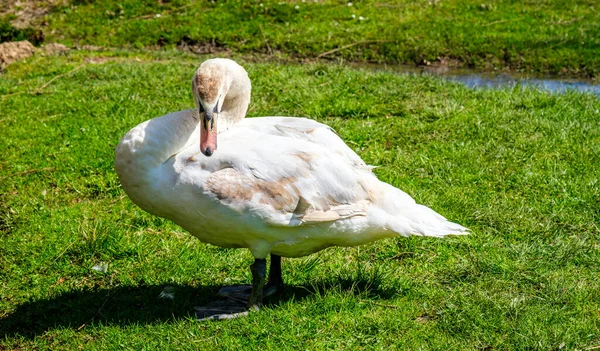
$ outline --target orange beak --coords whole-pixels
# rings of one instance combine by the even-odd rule
[[[200,149],[202,153],[206,156],[210,156],[214,153],[217,148],[217,130],[216,119],[212,112],[205,111],[204,116],[201,122]]]

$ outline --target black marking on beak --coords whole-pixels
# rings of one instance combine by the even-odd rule
[[[209,147],[208,147],[204,150],[203,154],[204,152],[204,155],[209,156],[211,156],[213,152],[211,151]]]
[[[202,120],[203,126],[206,130],[207,128],[206,118],[201,115],[205,114],[205,110],[201,103],[200,105],[199,103],[199,107],[198,109],[199,115]]]
[[[202,118],[203,128],[207,130],[208,130],[207,120],[206,116],[205,118]]]
[[[210,122],[210,130],[214,129],[215,118],[214,117],[213,113],[208,111],[204,113],[204,118],[202,119],[203,123],[203,127],[207,130],[209,130],[209,126],[208,122]]]
[[[210,130],[212,131],[214,128],[215,121],[214,114],[218,114],[219,112],[219,107],[218,109],[219,104],[220,96],[211,112],[205,111],[202,105],[200,105],[200,113],[205,115],[203,119],[202,117],[203,128],[207,130],[209,130],[208,126],[208,122],[210,122]]]

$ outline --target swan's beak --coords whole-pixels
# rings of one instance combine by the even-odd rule
[[[217,122],[216,120],[217,114],[212,111],[205,111],[201,122],[200,149],[202,153],[206,156],[210,156],[214,153],[217,148]]]

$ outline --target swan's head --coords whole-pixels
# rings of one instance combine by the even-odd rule
[[[244,68],[231,59],[210,59],[202,63],[194,75],[192,82],[193,92],[200,119],[200,151],[207,156],[211,156],[217,148],[217,125],[219,121],[228,128],[245,117],[250,98],[251,85],[247,73]]]

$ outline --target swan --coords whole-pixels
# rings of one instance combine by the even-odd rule
[[[233,60],[218,58],[204,61],[193,75],[192,87],[196,108],[172,113],[143,122],[132,129],[122,138],[115,151],[115,167],[123,189],[132,201],[147,212],[173,221],[203,242],[227,248],[248,248],[254,257],[251,286],[222,289],[221,294],[234,300],[247,299],[243,304],[228,302],[197,309],[199,318],[233,318],[259,308],[264,295],[282,289],[281,257],[302,257],[332,246],[355,246],[390,237],[415,235],[441,237],[451,234],[466,234],[468,229],[445,218],[431,209],[415,202],[408,194],[378,179],[367,164],[339,138],[330,127],[306,118],[284,117],[265,117],[244,119],[250,101],[251,85],[247,71]],[[266,259],[270,254],[270,270],[266,277]]]

